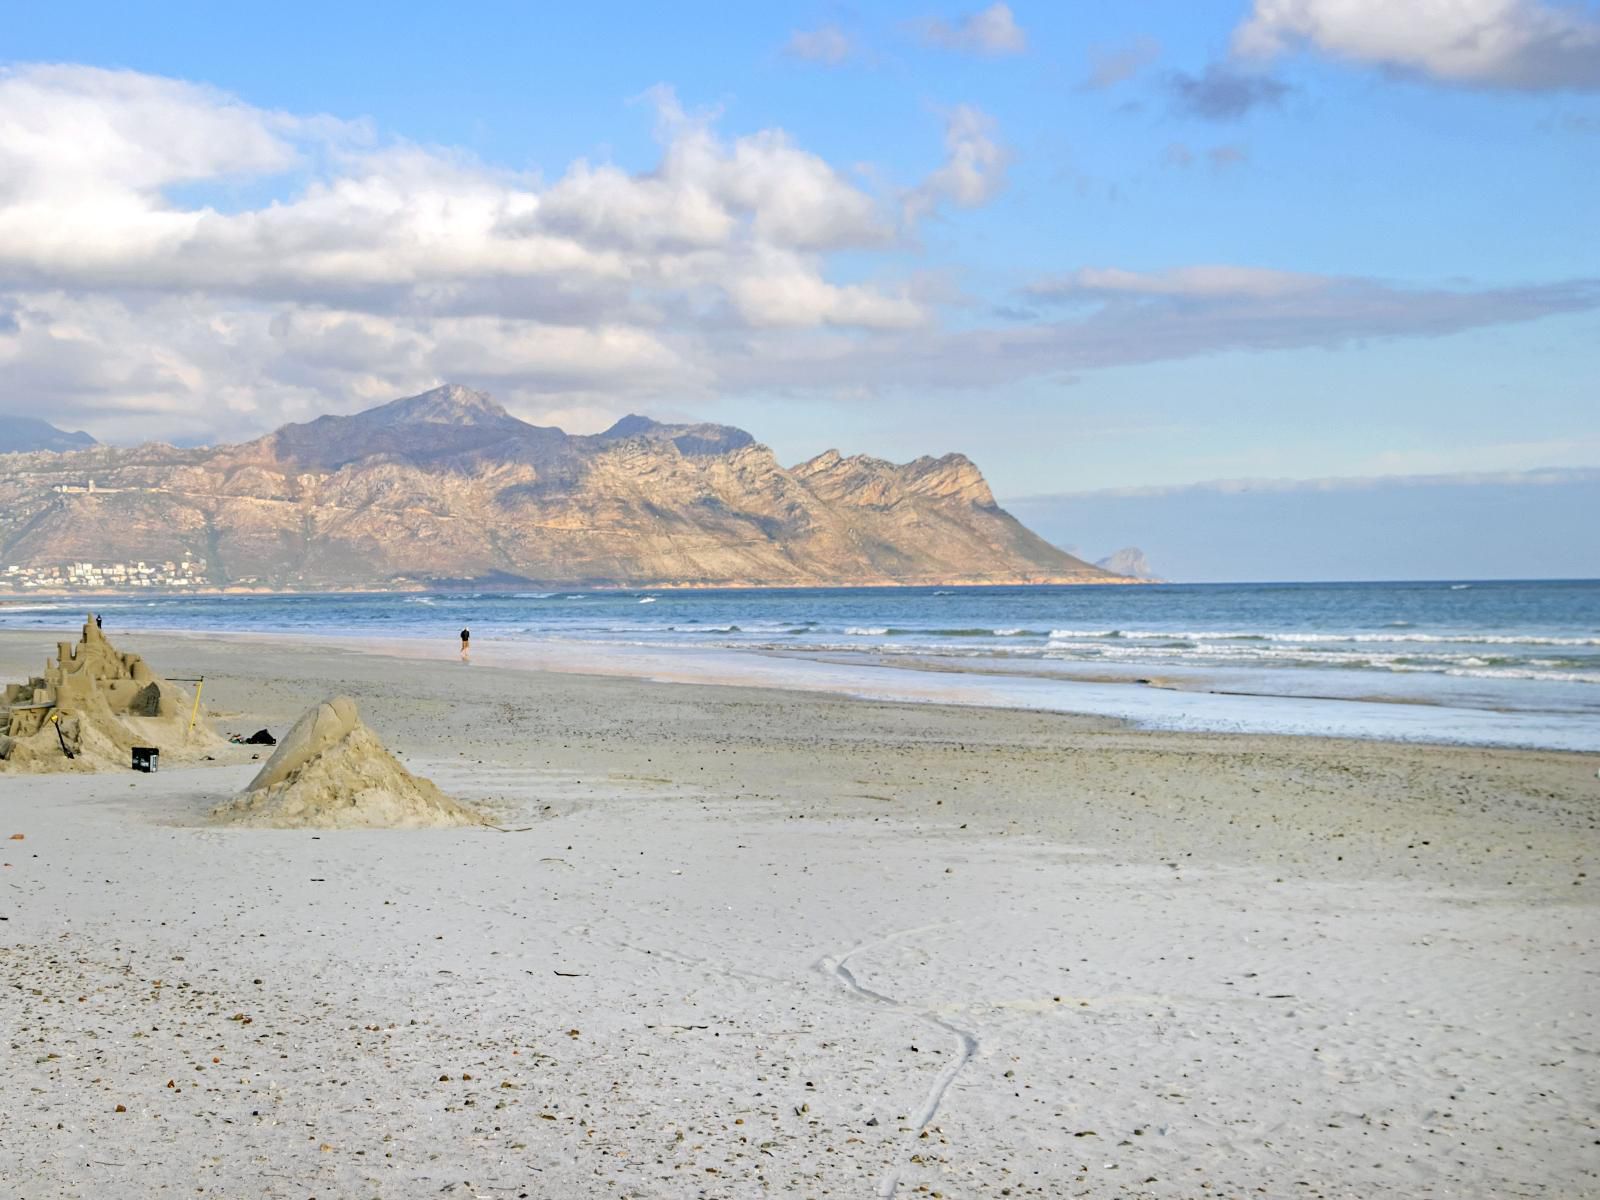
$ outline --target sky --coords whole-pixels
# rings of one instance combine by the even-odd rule
[[[1600,576],[1592,478],[1600,445],[1600,3],[1544,0],[1151,0],[1134,3],[637,4],[316,5],[114,4],[14,5],[0,37],[0,414],[37,415],[114,443],[242,441],[291,420],[359,409],[447,381],[486,389],[524,419],[592,433],[628,412],[739,424],[793,463],[830,447],[900,460],[959,449],[979,463],[998,496],[1051,537],[1093,556],[1136,543],[1174,578],[1320,578],[1406,575],[1404,545],[1425,546],[1429,575],[1512,575],[1507,538],[1538,519],[1554,548],[1540,574]],[[1317,543],[1355,530],[1380,495],[1408,514],[1318,558]],[[1182,533],[1200,508],[1231,524],[1235,553]],[[1278,526],[1315,518],[1323,531],[1290,554]]]

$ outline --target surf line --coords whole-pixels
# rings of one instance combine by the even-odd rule
[[[950,1087],[958,1075],[976,1055],[979,1045],[976,1035],[944,1019],[933,1012],[902,1002],[862,984],[847,964],[852,957],[905,937],[944,928],[943,923],[895,931],[881,938],[859,944],[840,956],[824,956],[814,966],[818,972],[833,979],[854,996],[864,1001],[912,1013],[955,1038],[960,1048],[956,1058],[943,1069],[930,1088],[915,1122],[915,1134],[920,1135],[935,1118]],[[893,1200],[901,1182],[901,1167],[890,1167],[879,1182],[879,1200]]]

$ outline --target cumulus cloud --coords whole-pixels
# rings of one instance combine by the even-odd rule
[[[10,207],[68,200],[87,187],[110,201],[134,199],[175,183],[285,171],[295,164],[300,154],[289,138],[307,129],[297,118],[250,108],[223,94],[198,85],[129,72],[75,66],[47,65],[0,73],[0,194]]]
[[[123,71],[44,65],[0,74],[0,364],[14,393],[91,422],[106,437],[138,425],[173,436],[252,432],[321,407],[359,405],[448,378],[489,384],[544,411],[602,411],[657,392],[704,393],[716,387],[717,361],[757,335],[914,330],[931,319],[930,301],[916,282],[839,282],[828,277],[836,251],[893,249],[914,219],[938,204],[976,207],[997,190],[1005,161],[986,118],[962,108],[948,119],[943,160],[913,191],[928,202],[908,215],[905,188],[871,191],[776,128],[725,137],[709,115],[686,113],[669,88],[652,89],[660,159],[646,172],[581,159],[554,178],[496,168],[460,151],[377,139],[363,123],[261,110],[206,86]],[[231,206],[194,197],[256,196],[265,190],[277,200]]]
[[[1461,85],[1531,90],[1600,88],[1600,18],[1589,4],[1548,3],[1543,0],[1427,0],[1423,3],[1398,4],[1385,0],[1255,0],[1253,10],[1234,35],[1234,49],[1244,56],[1273,57],[1302,44],[1334,56]]]
[[[906,197],[905,209],[909,219],[914,220],[946,203],[959,208],[975,208],[985,204],[1002,191],[1011,154],[997,139],[993,119],[972,106],[959,106],[948,115],[945,133],[946,160]]]
[[[1166,86],[1174,107],[1183,114],[1213,121],[1238,120],[1256,108],[1277,107],[1290,89],[1287,85],[1269,75],[1237,70],[1226,65],[1210,64],[1198,75],[1175,70],[1167,77]]]
[[[793,32],[785,48],[786,55],[794,58],[831,65],[838,65],[850,57],[854,50],[852,39],[836,25],[828,24],[814,30]]]
[[[1027,49],[1027,38],[1007,3],[995,3],[980,11],[966,15],[953,22],[940,18],[930,18],[920,25],[921,36],[926,43],[946,49],[988,56],[996,56],[1021,53]]]

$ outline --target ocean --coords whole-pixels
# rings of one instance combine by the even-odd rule
[[[873,589],[562,591],[336,595],[204,596],[0,600],[0,629],[67,628],[89,608],[104,615],[107,629],[242,632],[350,639],[417,639],[449,652],[461,627],[471,627],[479,663],[495,659],[668,678],[693,678],[834,689],[856,694],[1100,713],[1169,728],[1308,733],[1600,750],[1600,581],[1458,582]]]

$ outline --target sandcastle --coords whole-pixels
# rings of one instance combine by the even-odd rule
[[[5,687],[6,724],[0,738],[0,769],[37,770],[99,770],[129,767],[132,746],[151,746],[160,750],[164,758],[198,757],[217,740],[201,722],[191,728],[191,699],[184,691],[155,673],[137,654],[117,652],[92,618],[88,619],[78,643],[58,642],[56,659],[48,660],[43,675]]]
[[[430,781],[410,774],[388,751],[361,720],[353,699],[336,697],[320,703],[303,715],[245,790],[212,811],[215,819],[237,825],[273,828],[350,829],[452,827],[484,824],[484,818],[446,796]]]

